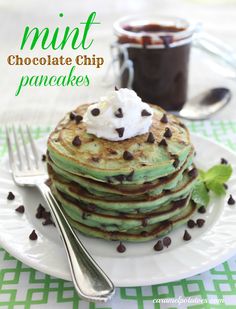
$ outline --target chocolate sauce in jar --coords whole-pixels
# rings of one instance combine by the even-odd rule
[[[187,22],[177,19],[175,19],[168,23],[163,20],[159,22],[157,17],[155,24],[154,22],[147,23],[147,19],[142,25],[142,19],[133,21],[125,20],[115,23],[114,27],[118,37],[117,40],[118,45],[127,48],[128,59],[132,61],[134,73],[132,83],[132,87],[145,102],[157,104],[167,110],[180,110],[183,106],[187,99],[188,75],[188,70],[191,42],[191,38],[193,31]],[[122,87],[127,87],[130,72],[126,69],[121,76],[120,82]],[[120,66],[124,65],[125,57],[122,51],[119,55]]]

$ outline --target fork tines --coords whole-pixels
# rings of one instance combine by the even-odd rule
[[[14,167],[20,170],[25,169],[31,170],[38,169],[41,163],[39,157],[38,152],[33,139],[29,126],[26,126],[24,130],[20,125],[18,131],[14,126],[10,127],[6,127],[6,137],[8,149],[9,159],[11,167],[15,166]]]

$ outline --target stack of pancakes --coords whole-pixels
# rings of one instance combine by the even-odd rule
[[[174,228],[186,222],[195,210],[196,206],[191,200],[191,193],[197,177],[197,171],[193,164],[194,151],[187,128],[174,116],[166,113],[157,106],[152,106],[154,112],[152,125],[148,133],[120,141],[111,141],[99,138],[86,132],[86,126],[82,118],[87,109],[88,105],[82,105],[72,112],[67,114],[51,134],[48,141],[48,151],[47,160],[52,192],[67,215],[70,222],[74,227],[84,234],[105,239],[135,241],[145,241],[165,235]]]

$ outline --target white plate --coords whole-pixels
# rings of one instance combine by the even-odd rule
[[[186,225],[171,233],[172,244],[169,248],[157,253],[152,249],[156,241],[138,244],[130,243],[125,244],[127,249],[125,253],[121,254],[116,251],[117,242],[90,238],[80,235],[81,239],[94,258],[113,281],[116,286],[142,286],[179,280],[205,271],[226,260],[236,253],[236,206],[228,206],[227,201],[230,192],[236,197],[236,155],[225,148],[209,140],[193,135],[192,140],[197,152],[196,163],[198,167],[206,169],[215,164],[219,163],[221,157],[226,158],[233,166],[234,174],[229,183],[229,189],[225,198],[213,198],[205,215],[197,213],[193,219],[204,218],[206,222],[205,226],[201,228],[196,227],[189,231],[193,239],[186,243],[182,238]],[[39,203],[45,204],[37,190],[20,188],[13,184],[9,170],[8,161],[6,157],[2,162],[0,172],[0,244],[11,254],[26,264],[42,272],[71,281],[65,253],[55,227],[51,226],[42,226],[42,221],[35,218],[36,209]],[[28,237],[33,229],[36,229],[39,237],[37,241],[30,241]],[[24,203],[26,210],[23,215],[18,213],[13,209]],[[9,191],[13,191],[16,196],[15,201],[8,201],[6,197]],[[41,140],[38,144],[45,152],[45,140]]]

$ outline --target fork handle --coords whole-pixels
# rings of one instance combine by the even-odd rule
[[[71,273],[73,283],[78,294],[83,299],[89,301],[106,301],[111,298],[111,297],[115,291],[114,285],[101,268],[100,268],[87,251],[69,223],[62,209],[52,194],[50,188],[43,183],[39,183],[37,186],[48,204],[54,218],[57,227],[60,233],[66,251]]]

